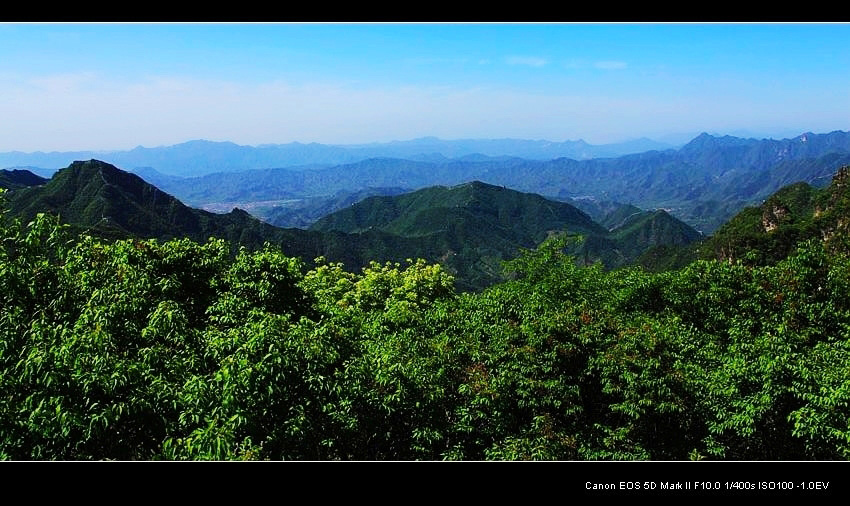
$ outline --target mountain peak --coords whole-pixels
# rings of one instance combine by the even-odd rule
[[[717,139],[717,137],[706,132],[703,132],[697,136],[684,146],[686,147],[691,146],[697,147],[705,145],[705,143],[713,141]]]
[[[483,189],[499,189],[503,187],[497,186],[477,180],[472,180],[474,181],[467,182],[456,186],[455,188],[460,188],[469,187],[476,190]]]
[[[65,169],[59,169],[62,170],[66,170],[70,169],[75,170],[99,170],[103,169],[112,170],[120,170],[115,166],[107,162],[96,159],[91,159],[87,160],[78,160],[73,162]]]
[[[679,149],[681,153],[689,153],[698,152],[705,149],[717,146],[718,138],[710,134],[703,132]]]
[[[198,230],[198,216],[178,200],[146,182],[138,176],[120,169],[109,163],[95,159],[74,161],[67,167],[56,172],[48,182],[18,199],[13,206],[13,210],[28,218],[39,212],[49,211],[61,216],[70,223],[94,233],[113,238],[131,235],[143,237],[172,237],[182,235],[190,235]]]
[[[99,175],[105,178],[110,178],[110,180],[127,178],[138,179],[138,182],[144,183],[143,180],[134,174],[124,171],[109,163],[95,159],[91,159],[84,161],[75,161],[66,168],[58,170],[56,175],[67,172],[71,172],[83,179],[90,179]]]

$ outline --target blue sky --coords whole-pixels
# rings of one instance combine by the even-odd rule
[[[642,137],[681,142],[701,132],[780,138],[810,131],[850,130],[850,24],[802,23],[576,23],[304,23],[192,24],[170,23],[0,23],[0,151],[108,150],[169,145],[195,139],[226,140],[249,145],[298,141],[342,144],[380,142],[435,136],[446,139],[511,137],[557,141],[582,139],[596,145]]]

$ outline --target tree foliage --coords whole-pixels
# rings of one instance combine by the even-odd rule
[[[847,459],[850,455],[850,257],[827,241],[806,240],[785,258],[765,267],[741,262],[699,260],[678,271],[652,273],[636,268],[607,271],[600,265],[579,266],[565,251],[567,238],[554,238],[506,263],[507,281],[478,293],[458,293],[444,267],[421,260],[370,265],[357,274],[319,258],[311,269],[270,245],[254,251],[236,250],[223,240],[102,240],[73,235],[57,219],[43,213],[26,223],[0,214],[0,457],[7,459],[229,460],[234,459],[364,460],[603,459],[731,459]]]

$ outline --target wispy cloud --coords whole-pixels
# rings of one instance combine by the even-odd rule
[[[562,66],[567,69],[579,69],[587,66],[587,63],[581,60],[577,60],[573,59],[568,61],[562,62]]]
[[[622,61],[599,61],[594,63],[594,67],[605,70],[612,70],[623,69],[627,67],[627,63]]]
[[[432,57],[424,57],[422,58],[408,58],[403,61],[406,63],[416,65],[432,65],[455,64],[464,64],[468,62],[468,59],[460,57],[456,58]]]
[[[80,72],[76,73],[70,73],[56,74],[34,78],[28,81],[30,85],[41,89],[48,92],[68,92],[80,89],[89,86],[97,80],[97,75],[92,72]]]
[[[512,65],[523,65],[535,67],[541,67],[547,64],[547,61],[543,58],[531,56],[510,56],[505,59],[507,64]]]

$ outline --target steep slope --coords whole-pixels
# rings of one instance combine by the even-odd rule
[[[105,236],[121,236],[130,235],[144,237],[194,236],[203,231],[202,219],[198,214],[172,197],[145,182],[139,177],[120,170],[111,165],[94,160],[83,162],[75,162],[66,169],[60,171],[44,186],[24,189],[14,193],[11,199],[11,211],[29,219],[37,213],[46,211],[59,215],[61,219],[77,226],[89,228]]]
[[[700,247],[700,257],[732,261],[741,260],[758,265],[774,263],[787,257],[801,241],[812,239],[824,240],[831,248],[847,250],[846,232],[850,221],[850,166],[844,166],[834,175],[829,186],[819,189],[802,182],[787,186],[768,197],[760,206],[745,208],[722,227]]]
[[[44,184],[48,180],[35,174],[28,170],[18,169],[13,169],[9,170],[5,169],[0,169],[0,188],[13,189],[17,189]]]
[[[628,220],[634,216],[645,212],[636,206],[609,201],[607,202],[601,202],[589,199],[570,199],[569,202],[588,214],[592,219],[609,230],[617,228],[623,225]]]
[[[454,273],[470,272],[472,283],[482,283],[489,279],[498,279],[502,261],[516,256],[521,248],[533,248],[552,233],[564,233],[587,235],[604,235],[606,230],[591,220],[587,215],[570,205],[545,199],[537,195],[523,193],[475,181],[451,187],[433,187],[397,196],[372,197],[318,220],[309,229],[319,231],[338,231],[350,233],[366,233],[377,230],[407,238],[420,240],[441,251],[440,260]]]
[[[611,231],[610,236],[617,244],[621,252],[629,259],[635,259],[649,249],[658,246],[685,246],[703,238],[701,234],[686,224],[672,216],[664,210],[642,212],[630,217],[620,226]]]
[[[167,239],[185,237],[202,242],[211,237],[219,237],[232,242],[234,246],[259,247],[267,240],[279,244],[290,254],[309,259],[325,254],[337,261],[359,262],[359,256],[347,254],[325,235],[296,229],[292,230],[282,229],[265,224],[241,210],[234,210],[229,214],[221,215],[191,208],[134,175],[97,160],[75,162],[68,167],[57,172],[51,180],[42,186],[20,189],[9,194],[9,203],[12,213],[29,220],[38,212],[48,212],[58,215],[62,221],[81,231],[105,238],[121,238],[130,237]]]

